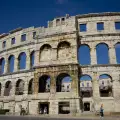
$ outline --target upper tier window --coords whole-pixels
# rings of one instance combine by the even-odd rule
[[[80,32],[86,32],[87,31],[86,24],[80,24]]]
[[[97,30],[104,30],[104,23],[102,22],[98,23],[97,24]]]
[[[116,30],[120,30],[120,22],[115,22],[115,28]]]
[[[21,41],[26,41],[26,34],[22,34],[24,35],[21,35]]]
[[[6,46],[6,41],[4,41],[2,45],[3,48],[7,47]]]
[[[36,34],[36,32],[33,32],[33,40],[35,38]]]
[[[15,44],[15,37],[11,39],[11,44]]]

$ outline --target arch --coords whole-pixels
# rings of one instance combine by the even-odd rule
[[[103,97],[109,97],[113,96],[112,87],[112,77],[110,75],[106,74],[101,74],[99,77],[99,88],[100,96]]]
[[[92,79],[90,75],[84,74],[86,75],[82,75],[80,78],[81,81],[87,80],[88,81],[92,81]]]
[[[24,91],[24,81],[21,79],[19,79],[16,83],[16,89],[15,94],[18,95],[23,95]]]
[[[48,75],[42,75],[39,79],[39,87],[38,92],[41,93],[46,92],[50,92],[50,76]]]
[[[0,82],[0,94],[1,96],[2,85]]]
[[[117,43],[115,46],[116,58],[117,64],[120,64],[120,43]]]
[[[14,55],[10,55],[8,59],[8,72],[13,72],[14,70],[14,59],[15,59]]]
[[[97,64],[109,64],[109,48],[107,44],[105,43],[100,43],[96,45],[96,49],[97,59]]]
[[[72,80],[70,75],[66,73],[62,73],[58,75],[56,79],[56,92],[69,92],[71,88],[71,82]],[[68,88],[68,86],[69,86],[69,87]]]
[[[7,81],[5,85],[4,94],[4,96],[9,96],[10,94],[11,88],[12,90],[12,85],[11,81]]]
[[[80,46],[78,50],[78,58],[79,64],[84,65],[90,65],[91,61],[90,56],[90,47],[88,45],[84,44]]]
[[[87,75],[82,75],[80,78],[80,92],[82,97],[92,97],[93,90],[92,89],[92,80],[91,76]]]
[[[33,94],[34,90],[33,78],[29,81],[28,90],[28,94]]]
[[[33,67],[34,65],[35,53],[35,51],[32,51],[30,55],[30,67]]]
[[[52,47],[48,44],[43,44],[45,45],[41,46],[40,51],[40,61],[46,61],[51,60],[52,56],[51,58]]]
[[[3,74],[4,72],[5,64],[5,60],[6,59],[2,58],[0,60],[0,74]]]
[[[70,47],[70,43],[66,41],[62,41],[64,42],[60,42],[57,47],[57,58],[60,59],[64,59],[69,58],[71,54],[69,53],[71,52]]]
[[[25,69],[26,67],[26,54],[27,53],[23,52],[19,54],[18,61],[18,68],[21,69]]]

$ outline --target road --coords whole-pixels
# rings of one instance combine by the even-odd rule
[[[92,119],[82,119],[76,118],[78,119],[72,118],[50,118],[46,117],[48,118],[42,117],[35,117],[31,116],[33,117],[29,116],[0,116],[0,120],[49,120],[47,119],[52,120],[94,120]],[[100,120],[98,119],[93,119],[96,120]]]

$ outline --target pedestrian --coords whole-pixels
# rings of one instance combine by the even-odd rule
[[[103,103],[100,108],[100,116],[102,120],[104,118],[104,114]]]
[[[44,114],[47,114],[47,107],[45,107],[44,110]]]

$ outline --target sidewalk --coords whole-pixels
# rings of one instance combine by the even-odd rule
[[[80,119],[93,120],[100,120],[100,116],[79,116],[65,115],[35,115],[37,116],[33,115],[28,115],[25,117],[29,116],[30,117],[34,117],[45,118],[49,119],[50,118],[54,118],[67,119]],[[120,120],[120,116],[105,116],[103,120]]]

